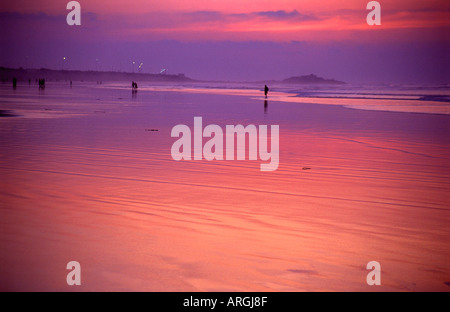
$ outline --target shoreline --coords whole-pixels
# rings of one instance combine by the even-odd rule
[[[288,88],[284,85],[274,85],[274,90],[270,92],[268,98],[264,99],[262,86],[252,83],[226,83],[220,84],[187,80],[176,84],[172,81],[143,81],[136,91],[141,92],[171,92],[228,95],[246,96],[258,100],[262,99],[269,101],[304,104],[333,105],[354,109],[374,111],[385,111],[407,113],[418,113],[444,115],[450,115],[450,88],[443,93],[437,89],[434,95],[431,91],[420,93],[405,94],[403,90],[392,93],[396,88],[387,89],[388,95],[371,92],[372,86],[366,90],[363,86],[358,93],[365,92],[365,97],[353,96],[349,91],[341,92],[349,89],[354,91],[355,85],[336,86],[308,85]],[[71,88],[86,87],[91,87],[126,90],[131,90],[127,81],[120,80],[94,84],[88,81],[82,81],[68,84],[67,81],[50,81],[49,85],[66,86]],[[32,88],[37,87],[35,83],[28,84],[25,82],[18,85],[18,87]],[[4,83],[3,86],[6,91],[9,86]],[[328,97],[323,93],[328,92]]]

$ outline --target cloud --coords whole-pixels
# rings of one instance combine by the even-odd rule
[[[314,21],[319,20],[319,18],[311,14],[302,14],[300,13],[296,10],[289,12],[283,10],[280,10],[276,11],[269,11],[255,12],[251,14],[254,15],[264,17],[269,19],[278,20],[286,20],[307,21]]]
[[[281,21],[316,21],[321,19],[312,14],[302,14],[295,10],[289,12],[284,10],[278,10],[276,11],[262,11],[246,13],[230,13],[226,14],[218,11],[198,11],[183,13],[183,16],[191,19],[198,22],[226,21],[230,22],[235,21],[249,21],[256,20],[259,18],[263,18],[268,20]]]
[[[66,14],[53,15],[42,12],[32,13],[7,12],[0,12],[0,21],[7,23],[24,23],[22,22],[31,23],[42,23],[57,22],[66,21]],[[98,19],[97,14],[90,12],[83,12],[82,15],[83,20],[90,22],[96,22]]]
[[[182,14],[189,19],[193,20],[195,22],[208,22],[222,20],[226,17],[223,13],[216,11],[195,11],[193,12],[189,12]]]
[[[108,14],[101,12],[92,13],[88,11],[82,11],[82,27],[67,27],[65,14],[51,15],[47,13],[0,13],[0,24],[3,35],[1,39],[6,44],[10,40],[25,40],[38,38],[43,41],[52,38],[88,41],[120,40],[135,41],[160,40],[170,39],[185,41],[215,41],[228,40],[243,41],[254,40],[288,42],[295,40],[310,41],[347,40],[360,41],[383,41],[411,40],[420,41],[424,38],[428,41],[442,39],[443,27],[447,30],[450,26],[445,12],[429,10],[407,12],[391,10],[385,10],[382,16],[382,26],[376,29],[368,27],[365,21],[365,10],[343,9],[317,12],[307,11],[299,11],[295,10],[266,10],[237,13],[214,10],[172,11],[155,11],[136,14]],[[428,29],[425,35],[423,29]]]

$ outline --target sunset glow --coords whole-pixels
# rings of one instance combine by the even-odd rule
[[[286,292],[317,291],[449,291],[450,283],[450,186],[450,0],[191,0],[0,0],[0,291]],[[194,306],[192,299],[185,305],[177,299],[162,305],[164,310],[175,311]]]
[[[414,77],[423,81],[442,80],[445,74],[439,63],[448,62],[444,51],[448,43],[446,34],[450,27],[448,1],[382,1],[381,26],[368,26],[365,19],[369,11],[361,1],[159,1],[134,1],[132,6],[126,1],[81,1],[82,26],[71,27],[64,23],[67,10],[59,1],[15,1],[9,0],[2,3],[0,25],[3,30],[2,45],[9,48],[2,51],[3,55],[0,66],[23,67],[27,66],[57,68],[60,55],[70,55],[66,64],[66,69],[90,69],[130,71],[130,62],[137,58],[146,65],[141,69],[145,72],[158,72],[165,67],[202,79],[239,80],[281,78],[301,73],[305,74],[313,72],[347,81],[368,81],[372,82],[410,80]],[[361,49],[367,50],[366,58],[376,62],[369,65],[375,69],[370,76],[338,72],[335,65],[351,63],[350,67],[364,67],[368,65],[361,59]],[[230,66],[220,67],[231,54],[241,54],[227,62]],[[415,76],[409,72],[419,62],[424,63],[420,70],[415,68]],[[382,61],[376,55],[388,55]],[[260,67],[270,60],[270,67]],[[334,58],[333,66],[325,64]],[[203,62],[194,66],[198,57]],[[35,51],[31,57],[27,51]],[[190,60],[182,62],[187,55]],[[396,62],[399,57],[404,64]]]

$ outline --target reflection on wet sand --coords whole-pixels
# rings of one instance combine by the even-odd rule
[[[82,290],[213,291],[286,291],[373,290],[366,283],[366,263],[375,260],[382,265],[382,290],[397,291],[447,290],[450,277],[448,235],[449,210],[448,197],[450,175],[448,138],[432,131],[437,124],[445,133],[449,124],[446,116],[416,115],[408,117],[409,123],[397,122],[395,132],[385,127],[386,120],[400,120],[401,116],[390,113],[366,113],[342,108],[329,113],[323,105],[319,109],[278,104],[266,115],[253,108],[262,103],[243,96],[165,93],[139,91],[139,98],[131,103],[126,93],[102,93],[102,88],[92,90],[61,107],[58,99],[35,103],[34,109],[49,107],[66,112],[65,117],[48,119],[22,118],[2,118],[0,125],[0,199],[2,204],[0,210],[0,272],[2,290],[67,290],[65,265],[72,260],[80,262],[82,270]],[[262,119],[280,115],[284,118],[269,120],[280,125],[280,165],[277,171],[269,173],[259,171],[259,161],[172,161],[170,129],[181,121],[187,122],[200,111],[210,123],[222,125],[247,120],[259,125],[256,114]],[[329,115],[339,117],[342,123],[314,126]],[[351,126],[354,119],[359,121],[357,133]],[[99,108],[107,112],[103,114],[91,113]],[[306,115],[310,123],[297,121]],[[423,126],[419,136],[414,129]],[[27,108],[18,102],[15,107]],[[70,115],[81,111],[86,114]]]

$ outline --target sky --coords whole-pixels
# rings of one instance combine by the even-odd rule
[[[164,69],[170,74],[183,73],[192,78],[205,80],[254,81],[284,79],[293,76],[313,74],[352,83],[450,83],[450,13],[448,0],[381,0],[381,25],[368,26],[366,19],[368,12],[366,0],[317,1],[303,0],[163,0],[116,0],[81,0],[81,26],[69,26],[66,21],[68,0],[2,0],[0,7],[0,66],[10,67],[39,68],[157,73]]]

